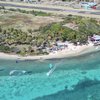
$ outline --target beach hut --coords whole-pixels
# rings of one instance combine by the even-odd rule
[[[61,49],[65,49],[64,48],[68,47],[68,42],[67,41],[65,42],[58,41],[57,43],[57,47]]]
[[[100,41],[100,36],[98,35],[92,35],[94,36],[90,39],[93,41]]]

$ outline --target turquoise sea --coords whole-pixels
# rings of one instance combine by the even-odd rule
[[[87,54],[77,57],[61,59],[45,60],[38,61],[40,60],[32,61],[27,61],[29,60],[24,61],[6,60],[1,59],[0,62],[0,100],[100,100],[100,51],[97,52],[88,54]],[[50,63],[52,63],[54,67],[56,64],[56,68],[54,72],[49,76],[46,75],[46,73],[50,70],[48,66],[49,66]],[[12,76],[9,75],[9,74],[12,70],[23,71],[23,70],[27,72],[28,73],[23,74],[21,73],[17,73]]]

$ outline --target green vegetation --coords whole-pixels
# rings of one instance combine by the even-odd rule
[[[6,9],[3,5],[1,8],[0,6],[1,11],[2,9],[5,10],[9,10],[10,11],[23,13],[30,14],[37,16],[50,16],[51,14],[52,13],[48,13],[40,11],[30,10],[28,11],[20,9],[13,9],[15,8]]]
[[[10,11],[6,9],[3,7],[1,7],[0,14],[0,20],[1,18],[0,23],[0,50],[1,52],[19,54],[24,56],[25,55],[33,55],[48,54],[48,51],[46,51],[46,46],[48,45],[44,46],[45,42],[43,38],[41,38],[40,31],[36,32],[34,31],[40,27],[40,26],[44,26],[48,24],[49,23],[55,22],[54,18],[46,17],[45,18],[41,16],[37,17],[31,15],[33,14],[28,14],[28,12],[24,10],[18,10],[17,8],[18,12],[16,13],[13,8],[13,11],[10,10]],[[38,12],[40,13],[36,12],[35,11],[36,16],[45,14],[46,13]],[[34,11],[31,11],[31,13],[34,13]],[[23,14],[24,13],[26,14]]]
[[[46,54],[48,52],[43,52],[40,48],[40,51],[37,47],[36,52],[32,47],[36,46],[36,47],[40,46],[39,42],[42,40],[38,40],[35,36],[31,36],[33,35],[28,33],[29,32],[24,32],[21,30],[16,29],[12,28],[4,29],[0,27],[0,50],[1,52],[10,53],[17,53],[24,56],[25,55],[27,54],[32,55],[42,54]]]
[[[54,23],[49,25],[45,27],[43,27],[40,29],[42,33],[43,34],[47,36],[49,36],[51,41],[56,41],[54,40],[58,39],[62,41],[66,41],[66,40],[74,42],[86,43],[88,38],[88,36],[92,36],[94,34],[100,34],[100,23],[97,22],[97,20],[90,18],[86,18],[74,16],[69,15],[71,16],[66,17],[63,22],[59,23]],[[70,28],[63,26],[63,25],[67,23],[71,23],[77,25],[78,29],[79,30],[74,30]]]
[[[40,28],[35,30],[33,25],[34,25],[35,21],[32,20],[34,19],[30,19],[31,17],[26,16],[26,15],[31,14],[37,16],[49,16],[49,14],[41,12],[33,11],[28,11],[17,9],[18,10],[13,9],[9,9],[11,13],[13,11],[14,11],[13,14],[16,11],[21,13],[25,13],[25,15],[20,15],[16,16],[14,15],[12,16],[9,15],[5,18],[2,18],[2,16],[0,16],[2,19],[0,22],[4,24],[0,24],[0,52],[19,54],[23,56],[28,55],[33,55],[48,54],[48,50],[47,49],[51,47],[53,43],[57,43],[55,42],[59,40],[62,41],[68,41],[72,42],[76,44],[78,42],[81,44],[86,44],[87,42],[88,36],[92,36],[94,34],[100,34],[100,20],[98,19],[88,18],[75,16],[69,15],[65,18],[64,17],[62,22],[56,22],[43,26],[42,24]],[[21,25],[20,28],[18,28],[14,27],[14,24],[19,24],[18,21],[19,21]],[[28,25],[30,25],[25,31],[21,28],[23,28],[25,24]],[[10,12],[3,7],[0,8],[0,9],[4,9],[5,13],[9,13]],[[12,23],[12,26],[8,27],[4,27],[8,25],[8,26]],[[72,27],[68,24],[71,24],[73,27]],[[6,23],[5,20],[6,18],[7,20],[6,19]],[[38,21],[37,18],[36,21]],[[10,16],[9,18],[8,16]],[[7,11],[9,12],[6,12]],[[11,20],[12,19],[14,20]],[[33,27],[30,27],[31,26]]]

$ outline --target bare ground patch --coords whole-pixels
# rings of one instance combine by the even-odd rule
[[[4,27],[5,28],[14,27],[12,28],[23,29],[21,30],[25,31],[29,29],[30,29],[34,30],[37,29],[42,26],[44,26],[51,23],[56,22],[64,21],[62,19],[62,18],[55,16],[57,17],[53,16],[48,16],[50,17],[46,16],[48,17],[40,16],[36,16],[29,14],[24,14],[17,12],[12,12],[4,13],[0,11],[0,26]]]

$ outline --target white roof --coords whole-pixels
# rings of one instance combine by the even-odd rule
[[[61,41],[57,42],[57,45],[68,45],[68,44],[67,40],[66,42],[59,42]]]
[[[95,35],[91,38],[94,38],[96,40],[100,40],[100,36],[99,35]]]

